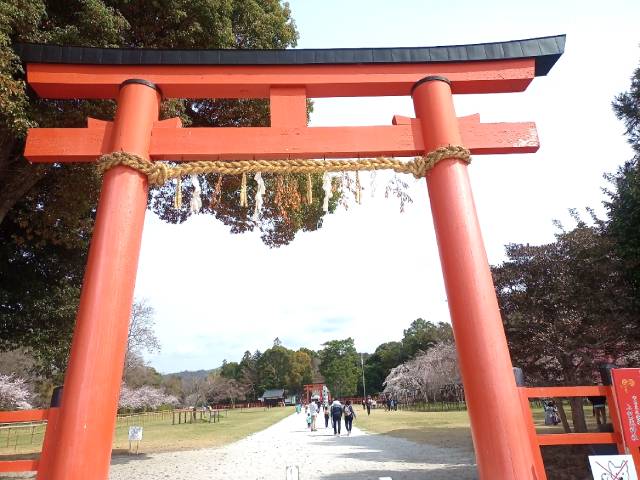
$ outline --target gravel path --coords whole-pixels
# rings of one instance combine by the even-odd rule
[[[431,480],[468,479],[476,478],[473,459],[467,451],[419,444],[388,436],[366,433],[355,427],[351,436],[335,437],[331,428],[325,430],[322,416],[322,427],[316,432],[308,432],[303,415],[294,414],[264,430],[232,444],[223,447],[189,451],[115,457],[112,462],[110,480],[150,479],[201,480],[258,480],[285,479],[286,466],[298,466],[300,480],[377,480],[381,477],[390,477],[394,480],[425,479]]]

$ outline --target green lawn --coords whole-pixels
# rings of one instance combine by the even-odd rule
[[[442,447],[452,447],[473,450],[469,419],[466,411],[423,412],[403,411],[386,412],[382,409],[371,410],[371,415],[367,416],[365,411],[358,409],[354,424],[364,430],[407,439],[419,443],[424,443]],[[544,426],[544,414],[541,408],[535,408],[531,410],[538,433],[564,433],[562,425],[554,426]],[[585,415],[589,430],[593,432],[597,431],[594,417],[592,417],[590,408],[585,406]],[[570,416],[570,409],[565,405],[566,412]],[[496,412],[496,421],[499,421],[499,412]]]
[[[292,407],[280,407],[266,410],[259,408],[236,410],[229,410],[226,416],[222,415],[222,420],[218,423],[199,422],[191,424],[171,425],[171,418],[166,421],[154,421],[144,424],[143,439],[140,443],[140,452],[149,452],[184,450],[221,446],[238,440],[258,431],[262,430],[282,419],[295,411]],[[115,453],[128,450],[128,426],[123,424],[116,428],[116,436],[113,446]]]
[[[160,416],[128,419],[119,419],[113,445],[114,453],[125,453],[128,449],[128,425],[142,425],[144,429],[139,452],[150,452],[195,449],[209,447],[220,446],[237,440],[268,427],[295,411],[290,406],[266,410],[262,408],[228,410],[226,416],[222,414],[221,422],[217,423],[199,422],[176,425],[172,425],[172,416],[166,413],[163,419]],[[9,437],[8,429],[0,431],[0,460],[13,458],[17,458],[21,455],[40,452],[43,438],[44,426],[33,428],[33,438],[31,428],[13,429]]]
[[[397,411],[387,412],[382,409],[373,409],[369,417],[363,409],[358,409],[354,424],[363,430],[407,439],[419,443],[424,443],[442,447],[462,448],[472,451],[473,447],[471,439],[468,416],[466,411],[431,412]]]

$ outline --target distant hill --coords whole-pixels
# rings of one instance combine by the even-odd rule
[[[219,367],[214,369],[204,370],[188,371],[188,370],[177,372],[165,374],[164,373],[163,377],[167,377],[176,376],[180,378],[185,380],[192,379],[198,379],[205,378],[210,374],[218,372],[220,369]]]

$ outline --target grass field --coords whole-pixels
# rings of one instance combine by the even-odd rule
[[[386,412],[382,409],[371,411],[371,415],[367,416],[365,411],[358,409],[354,424],[367,431],[403,438],[416,442],[442,447],[451,447],[465,450],[472,454],[473,450],[468,413],[464,411],[425,412],[402,411]],[[549,480],[572,480],[589,478],[587,455],[591,454],[588,447],[583,445],[543,447],[542,451],[545,467]],[[541,408],[533,408],[533,417],[538,433],[564,433],[562,426],[544,426],[544,414]],[[597,431],[596,424],[590,408],[585,407],[585,415],[589,432]],[[500,421],[498,411],[495,421]],[[568,415],[571,410],[565,406]]]
[[[403,411],[386,412],[382,409],[375,409],[371,411],[371,415],[367,416],[364,410],[358,409],[355,424],[363,430],[407,439],[419,443],[424,443],[442,447],[449,447],[473,450],[468,413],[464,411],[425,412]],[[532,409],[535,426],[538,433],[564,433],[562,426],[544,426],[544,414],[541,408]],[[589,408],[585,408],[585,414],[589,430],[593,432],[597,431],[595,421]],[[498,422],[500,412],[487,412],[487,414],[495,414]],[[566,408],[568,415],[570,409]]]
[[[143,440],[140,444],[140,451],[148,452],[186,450],[224,445],[245,437],[251,434],[264,429],[292,413],[295,410],[291,407],[282,407],[265,410],[260,408],[237,410],[229,410],[227,416],[223,415],[220,423],[200,423],[173,425],[169,422],[152,422],[144,425]],[[116,437],[114,441],[114,449],[116,453],[128,450],[128,426],[121,425],[116,428]]]
[[[419,443],[424,443],[442,447],[460,448],[472,451],[473,447],[471,439],[468,414],[464,411],[428,412],[398,411],[387,412],[382,409],[375,409],[371,411],[371,415],[367,417],[366,410],[356,409],[357,417],[354,424],[363,430],[407,439]]]
[[[165,415],[164,419],[158,416],[154,417],[118,419],[113,447],[115,454],[128,452],[128,425],[143,425],[143,439],[140,443],[139,452],[147,452],[184,450],[220,446],[235,441],[270,426],[293,412],[293,407],[265,409],[261,408],[229,410],[225,417],[223,413],[220,423],[197,422],[178,425],[172,425],[172,418],[170,414]],[[29,427],[18,432],[14,429],[9,437],[7,429],[0,431],[0,460],[12,458],[26,454],[40,453],[45,427],[39,426],[33,429]]]

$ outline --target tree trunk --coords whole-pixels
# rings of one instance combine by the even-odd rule
[[[575,433],[583,433],[587,432],[587,427],[584,413],[583,404],[583,397],[573,397],[568,400],[571,406],[572,414],[572,420],[574,428]]]
[[[558,409],[558,411],[565,433],[572,433],[572,431],[567,419],[566,413],[563,406],[563,400],[560,398],[554,398],[554,401]]]

